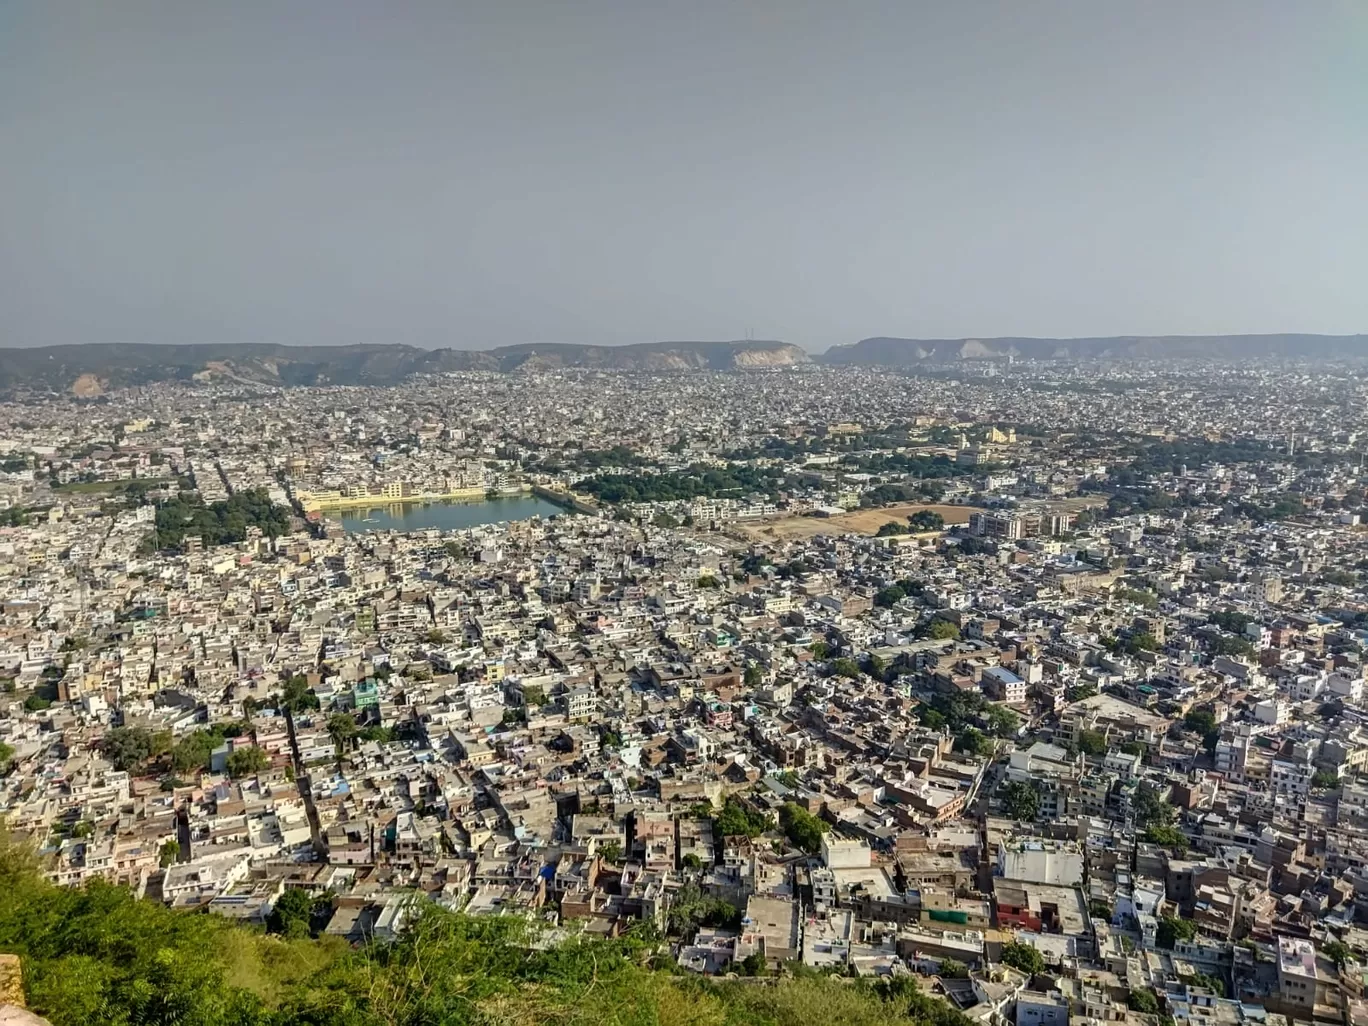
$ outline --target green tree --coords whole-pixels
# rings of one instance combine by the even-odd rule
[[[1079,731],[1077,739],[1078,750],[1085,754],[1093,756],[1102,756],[1108,751],[1108,744],[1104,732],[1083,729]]]
[[[327,723],[328,733],[334,744],[340,761],[345,751],[350,748],[359,731],[355,718],[350,713],[338,712],[329,716]]]
[[[1155,609],[1158,605],[1158,596],[1147,590],[1142,590],[1123,588],[1112,591],[1112,597],[1119,602],[1136,604],[1148,609]]]
[[[317,710],[321,707],[319,698],[309,685],[306,677],[301,674],[294,674],[286,679],[279,696],[280,707],[294,714],[310,710]]]
[[[757,663],[751,662],[746,667],[743,677],[743,682],[746,688],[752,690],[761,686],[763,682],[763,672]]]
[[[1184,715],[1184,726],[1190,731],[1205,735],[1218,729],[1214,713],[1208,709],[1191,709]]]
[[[884,588],[877,592],[874,599],[875,605],[882,607],[891,607],[906,597],[906,593],[899,586],[893,585]]]
[[[727,796],[721,811],[714,819],[714,834],[720,837],[743,836],[753,839],[774,828],[774,821],[768,816],[755,811],[744,805],[734,796]]]
[[[334,939],[307,937],[329,898],[287,897],[272,919],[272,937],[218,917],[180,913],[99,880],[84,888],[58,888],[43,881],[31,853],[17,859],[0,852],[0,949],[21,955],[29,1006],[58,1026],[86,1023],[114,1026],[378,1026],[390,1024],[569,1021],[591,1026],[624,1021],[624,1008],[634,1022],[791,1026],[824,1023],[875,1026],[969,1026],[964,1016],[905,976],[860,987],[813,972],[763,987],[697,983],[648,966],[665,952],[652,928],[634,927],[618,938],[557,940],[538,925],[510,916],[468,917],[416,898],[403,935],[392,942],[355,949]],[[738,910],[687,887],[679,892],[689,923],[738,924]],[[753,960],[748,971],[764,972],[759,960]]]
[[[1013,941],[1002,946],[1000,960],[1003,964],[1016,969],[1030,976],[1038,975],[1045,970],[1045,961],[1040,952],[1032,946],[1024,943]]]
[[[781,807],[779,815],[779,824],[789,841],[801,850],[810,854],[820,850],[823,835],[830,830],[830,825],[812,814],[796,803],[788,802]]]
[[[171,751],[170,757],[173,770],[178,773],[185,773],[206,768],[214,749],[222,743],[222,739],[211,732],[202,730],[193,732],[180,740]]]
[[[908,516],[909,526],[915,531],[922,532],[943,530],[944,526],[944,519],[942,515],[932,510],[920,510]]]
[[[1137,788],[1134,801],[1134,812],[1137,825],[1143,830],[1156,826],[1171,826],[1176,818],[1176,810],[1156,788],[1149,781],[1142,781]]]
[[[1311,782],[1312,787],[1324,789],[1332,789],[1338,787],[1340,783],[1340,779],[1338,774],[1331,770],[1317,770],[1313,775]],[[1,758],[0,762],[4,762]]]
[[[765,957],[758,952],[753,952],[742,959],[741,968],[743,975],[750,977],[759,977],[767,975],[767,966]]]
[[[985,711],[985,716],[988,722],[988,728],[996,737],[1014,737],[1020,728],[1020,717],[1011,709],[1001,705],[989,705]]]
[[[1004,786],[1001,792],[1004,808],[1013,819],[1026,822],[1036,821],[1040,810],[1040,796],[1038,790],[1031,783],[1023,781],[1011,781]]]
[[[1176,827],[1159,825],[1148,828],[1144,835],[1146,841],[1164,847],[1174,849],[1184,853],[1188,850],[1188,841],[1185,835]]]
[[[977,757],[986,757],[992,754],[994,750],[993,741],[981,731],[973,727],[968,727],[955,737],[955,748]]]
[[[1230,611],[1224,611],[1209,614],[1209,621],[1223,630],[1236,635],[1242,635],[1249,624],[1255,622],[1255,618],[1242,613]]]
[[[230,776],[235,779],[253,775],[266,769],[270,764],[269,758],[262,749],[253,746],[235,749],[227,758],[227,769]]]
[[[0,776],[7,775],[13,767],[12,766],[16,752],[12,746],[4,742],[0,742]]]
[[[1221,636],[1214,641],[1213,648],[1214,655],[1251,659],[1256,656],[1257,651],[1252,643],[1244,638]]]
[[[1148,632],[1139,632],[1131,635],[1127,642],[1127,650],[1133,653],[1138,652],[1153,652],[1158,650],[1159,644],[1153,634]]]
[[[1320,945],[1320,952],[1329,959],[1339,968],[1344,968],[1353,957],[1353,951],[1348,945],[1338,940],[1330,940]]]
[[[235,493],[227,499],[207,505],[198,495],[178,497],[159,504],[155,517],[155,528],[149,536],[146,546],[151,549],[180,549],[187,538],[198,537],[210,546],[244,541],[248,527],[257,527],[266,537],[274,537],[288,533],[290,512],[287,507],[275,505],[264,490],[246,490]]]
[[[609,840],[597,846],[597,853],[603,861],[614,865],[620,863],[623,857],[623,849],[621,843],[615,840]]]
[[[940,961],[939,975],[944,978],[951,979],[967,979],[969,974],[968,966],[961,961],[951,958],[945,958]]]
[[[932,621],[927,631],[927,637],[933,640],[959,640],[961,636],[959,626],[947,620],[937,619]]]
[[[180,843],[175,840],[170,840],[162,844],[160,851],[159,863],[162,868],[166,868],[174,864],[180,856],[181,848]]]
[[[1167,950],[1172,950],[1178,940],[1190,940],[1196,936],[1196,925],[1192,921],[1166,916],[1161,917],[1156,929],[1156,943],[1158,947]]]
[[[853,679],[859,677],[861,672],[857,663],[851,659],[846,657],[842,657],[831,661],[830,668],[834,675]]]
[[[741,911],[726,901],[705,896],[696,882],[688,881],[677,892],[670,904],[667,919],[667,931],[674,936],[690,935],[699,925],[736,927],[740,925]]]
[[[314,900],[304,889],[287,887],[276,900],[267,919],[267,926],[272,932],[291,937],[308,936],[313,912]]]
[[[1223,981],[1215,976],[1200,972],[1195,972],[1190,974],[1181,975],[1179,979],[1192,986],[1210,990],[1220,997],[1225,997],[1225,985]]]
[[[1152,991],[1141,989],[1131,989],[1128,993],[1127,1003],[1130,1010],[1145,1014],[1156,1014],[1159,1010],[1158,1000]]]
[[[116,727],[108,731],[101,743],[101,750],[117,770],[133,772],[140,771],[152,754],[152,735],[150,731],[140,728]]]

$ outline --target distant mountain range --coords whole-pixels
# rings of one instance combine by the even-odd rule
[[[1318,360],[1368,357],[1368,335],[1267,334],[1261,335],[1155,336],[1084,337],[1067,339],[1012,337],[973,339],[916,339],[885,337],[866,338],[854,344],[833,346],[819,358],[823,363],[839,365],[908,367],[920,364],[1015,358],[1025,360],[1166,360],[1203,359]]]
[[[176,346],[122,343],[0,350],[0,388],[30,387],[94,397],[107,389],[158,382],[233,381],[271,385],[385,385],[400,382],[416,374],[479,370],[507,372],[569,368],[658,371],[781,367],[811,361],[805,349],[783,342],[738,341],[734,342],[671,342],[618,346],[554,344],[508,346],[485,351],[429,350],[403,345],[304,346],[241,343]]]
[[[816,362],[830,365],[907,367],[981,360],[1176,360],[1202,358],[1226,360],[1318,360],[1368,357],[1368,336],[1279,335],[1131,336],[1060,339],[1030,338],[942,339],[868,338],[849,345],[837,345],[815,358],[796,345],[777,341],[669,342],[616,346],[560,344],[517,345],[481,351],[424,349],[403,345],[305,346],[241,343],[178,346],[124,343],[0,349],[0,388],[26,387],[95,397],[107,389],[160,382],[231,381],[269,385],[382,385],[398,383],[416,374],[479,370],[508,373],[562,368],[661,371],[779,368]]]

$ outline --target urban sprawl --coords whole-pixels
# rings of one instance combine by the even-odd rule
[[[986,1024],[1368,1022],[1368,530],[1368,380],[1360,368],[1222,364],[982,362],[895,372],[854,367],[658,374],[580,370],[422,375],[398,386],[269,388],[233,381],[149,385],[87,398],[15,391],[0,406],[0,809],[9,836],[32,843],[51,882],[76,886],[101,878],[173,907],[361,944],[399,939],[425,901],[473,916],[523,917],[567,934],[613,937],[649,924],[680,972],[758,976],[805,967],[854,976],[914,975],[971,1019]],[[532,493],[563,512],[453,531],[370,529],[358,513],[409,502],[487,502]]]

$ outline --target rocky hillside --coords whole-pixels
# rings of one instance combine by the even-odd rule
[[[1032,360],[1158,360],[1203,359],[1234,360],[1248,359],[1277,360],[1368,358],[1368,335],[1335,336],[1300,334],[1271,334],[1261,335],[1167,336],[1132,336],[1069,338],[914,339],[889,337],[866,338],[854,344],[833,346],[821,358],[821,362],[838,365],[903,367],[974,360],[1013,359]]]
[[[509,346],[486,351],[428,350],[403,345],[285,346],[262,344],[219,344],[176,346],[133,344],[83,345],[22,349],[0,349],[0,388],[30,388],[94,397],[109,389],[157,382],[232,381],[270,385],[382,385],[398,383],[416,374],[471,370],[499,372],[560,368],[594,368],[612,370],[673,370],[781,367],[808,362],[808,353],[796,346],[782,342],[741,341],[733,342],[671,342],[621,346],[593,346],[558,344]]]

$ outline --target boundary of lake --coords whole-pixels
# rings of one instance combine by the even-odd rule
[[[476,501],[501,498],[509,498],[533,493],[534,489],[526,484],[513,489],[492,490],[483,488],[460,489],[444,493],[425,493],[394,498],[377,495],[347,497],[322,501],[300,502],[306,512],[326,512],[353,509],[378,508],[384,506],[422,505]]]

